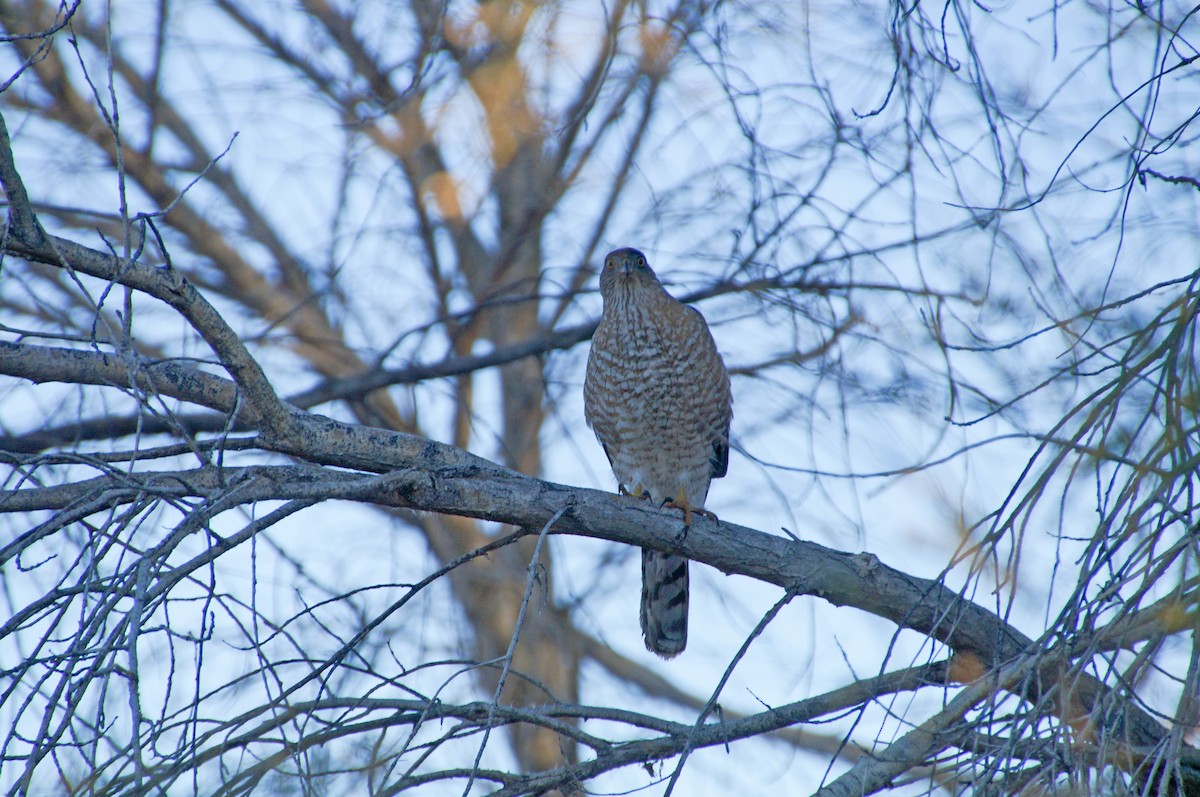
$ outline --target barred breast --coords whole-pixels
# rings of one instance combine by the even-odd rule
[[[585,383],[585,402],[590,422],[607,453],[619,482],[630,492],[645,489],[656,502],[680,499],[695,508],[703,507],[712,477],[724,474],[724,457],[717,454],[727,446],[731,398],[727,372],[701,314],[661,292],[648,301],[632,302],[604,318],[594,340]]]

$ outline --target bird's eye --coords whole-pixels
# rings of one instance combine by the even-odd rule
[[[640,268],[644,268],[646,265],[646,261],[644,257],[638,256],[636,260],[636,265]]]

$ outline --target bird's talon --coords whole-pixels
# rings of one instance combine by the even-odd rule
[[[632,497],[647,500],[651,500],[649,493],[640,485],[632,492],[626,488],[623,484],[618,484],[618,490],[620,495]]]
[[[684,513],[685,527],[690,526],[691,522],[691,517],[693,512],[702,513],[704,510],[694,509],[685,502],[682,502],[675,499],[666,499],[661,503],[660,508],[668,508],[681,509]]]

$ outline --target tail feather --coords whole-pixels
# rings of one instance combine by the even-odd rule
[[[640,621],[646,647],[652,652],[664,658],[671,658],[682,652],[686,645],[689,595],[688,562],[686,558],[649,549],[642,549],[642,587]]]

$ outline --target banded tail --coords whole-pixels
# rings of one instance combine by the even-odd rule
[[[685,649],[687,638],[688,606],[689,590],[688,559],[650,549],[642,549],[642,585],[640,621],[646,648],[662,658],[673,658]]]

